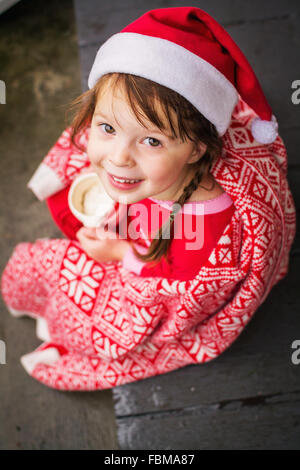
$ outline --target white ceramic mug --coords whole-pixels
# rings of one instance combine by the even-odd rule
[[[114,209],[116,202],[108,195],[104,189],[98,176],[95,172],[89,172],[81,175],[76,178],[71,185],[68,195],[68,202],[70,210],[77,219],[82,222],[85,227],[99,227],[104,220]],[[84,210],[84,200],[86,193],[94,186],[98,186],[102,190],[103,194],[98,195],[97,199],[99,203],[93,215],[88,215]]]

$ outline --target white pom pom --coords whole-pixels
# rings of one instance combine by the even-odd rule
[[[278,134],[277,129],[278,131],[278,124],[276,119],[274,115],[272,115],[271,121],[263,120],[257,117],[253,119],[251,126],[251,131],[253,136],[257,142],[264,144],[269,144],[275,141]]]

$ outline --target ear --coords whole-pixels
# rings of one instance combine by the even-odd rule
[[[205,153],[207,149],[207,144],[206,144],[202,142],[198,142],[196,146],[192,152],[187,162],[191,164],[197,162]]]

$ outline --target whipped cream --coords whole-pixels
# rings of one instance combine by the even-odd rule
[[[84,214],[92,216],[105,216],[113,209],[115,201],[111,198],[107,194],[102,188],[101,184],[95,184],[88,190],[83,194],[83,210]]]

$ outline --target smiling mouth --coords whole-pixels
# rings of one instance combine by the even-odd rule
[[[121,183],[126,183],[130,184],[140,182],[144,180],[140,179],[135,179],[121,178],[109,173],[108,173],[113,179],[115,181]]]

